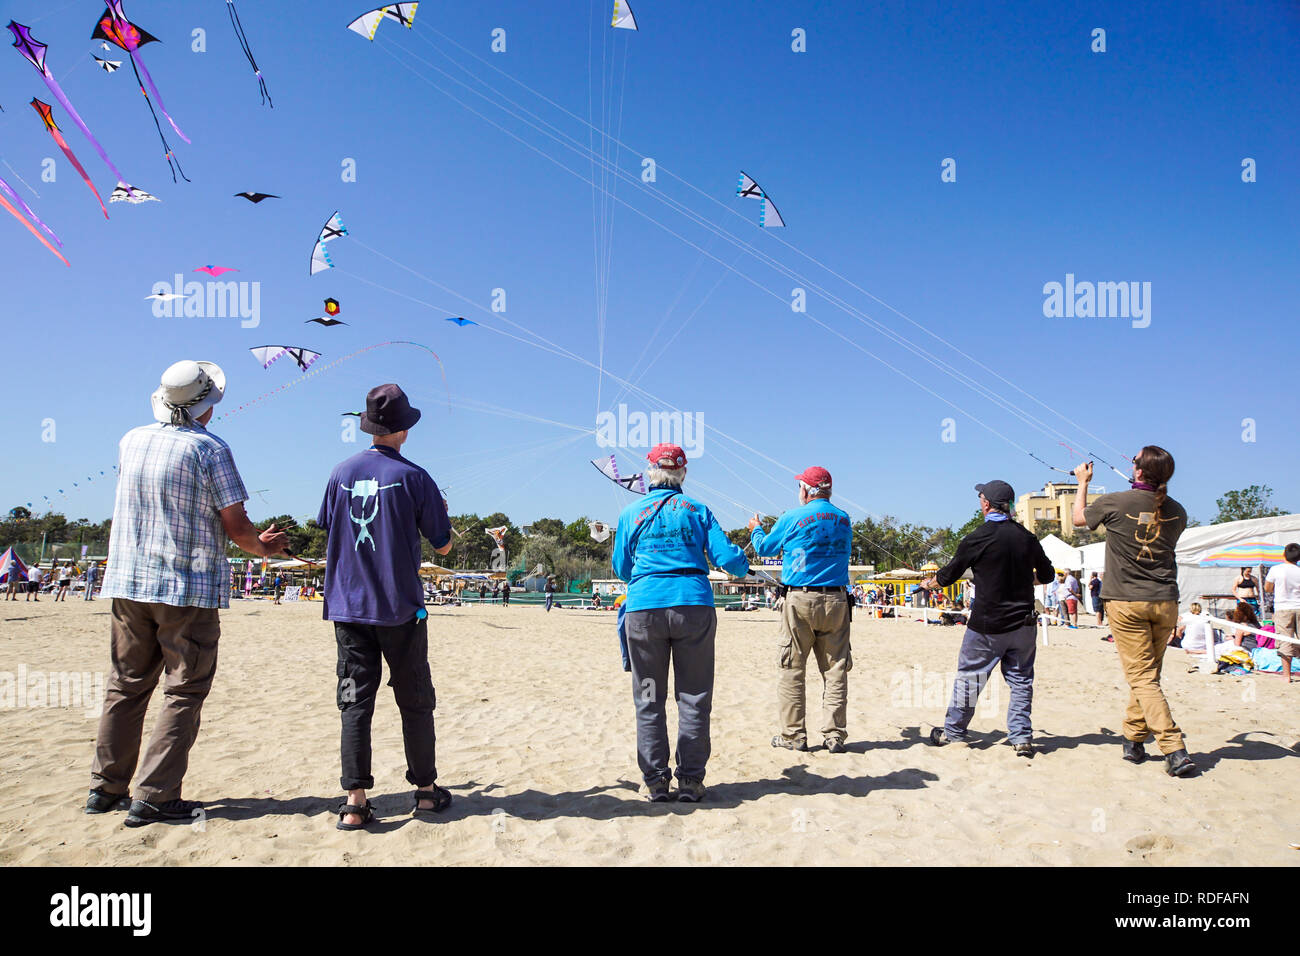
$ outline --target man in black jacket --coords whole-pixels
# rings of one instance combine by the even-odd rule
[[[960,542],[952,560],[922,585],[938,588],[954,584],[968,568],[972,570],[979,601],[970,616],[959,654],[958,672],[944,727],[931,730],[930,741],[936,745],[964,741],[979,695],[994,667],[999,664],[1010,691],[1007,719],[1008,737],[1017,755],[1033,758],[1031,712],[1037,628],[1034,597],[1034,581],[1044,585],[1054,579],[1054,567],[1031,531],[1010,520],[1009,508],[1015,494],[1009,484],[997,480],[975,486],[985,522]]]

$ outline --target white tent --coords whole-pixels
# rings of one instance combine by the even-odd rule
[[[1238,568],[1199,567],[1199,562],[1214,552],[1249,542],[1263,542],[1282,545],[1300,541],[1300,513],[1275,517],[1244,520],[1188,529],[1181,536],[1176,549],[1177,568],[1180,604],[1183,608],[1207,594],[1230,594],[1239,572]]]
[[[1055,568],[1061,570],[1080,570],[1083,566],[1083,560],[1080,549],[1072,547],[1054,534],[1050,534],[1039,541],[1045,552]]]

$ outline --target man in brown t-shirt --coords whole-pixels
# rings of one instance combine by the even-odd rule
[[[1187,754],[1183,736],[1173,717],[1160,685],[1163,659],[1168,639],[1179,615],[1175,547],[1188,521],[1185,509],[1166,494],[1167,481],[1173,474],[1173,456],[1150,445],[1135,460],[1133,490],[1107,494],[1088,505],[1087,488],[1092,476],[1092,463],[1082,464],[1074,471],[1080,482],[1072,512],[1075,527],[1106,527],[1106,571],[1101,591],[1130,693],[1123,726],[1125,759],[1139,763],[1147,757],[1142,744],[1153,732],[1171,775],[1186,776],[1197,769]]]

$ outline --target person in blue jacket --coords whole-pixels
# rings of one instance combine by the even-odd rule
[[[709,562],[737,578],[750,571],[745,554],[729,540],[707,506],[681,493],[687,462],[681,447],[660,443],[646,456],[651,466],[645,470],[648,493],[623,510],[618,521],[612,562],[615,574],[627,584],[624,619],[637,719],[638,762],[652,803],[671,799],[669,756],[665,696],[671,659],[678,716],[678,735],[675,759],[679,802],[698,802],[703,798],[705,769],[711,751],[710,722],[714,677],[714,647],[717,622],[709,576]]]
[[[852,524],[846,512],[831,503],[832,477],[824,467],[810,467],[797,477],[800,506],[784,513],[766,534],[757,515],[750,520],[751,543],[759,557],[782,555],[782,636],[778,695],[782,732],[772,739],[772,746],[799,751],[808,750],[805,722],[805,671],[808,654],[813,652],[824,681],[822,736],[827,752],[844,753],[846,736],[848,673],[852,666],[850,647],[851,604],[848,590]]]

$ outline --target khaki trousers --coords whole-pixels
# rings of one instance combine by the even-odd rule
[[[824,681],[822,735],[828,741],[833,738],[843,742],[846,736],[848,681],[847,676],[852,666],[850,646],[850,619],[848,602],[845,592],[805,592],[791,589],[786,595],[782,612],[781,646],[778,694],[782,737],[794,743],[806,743],[805,710],[806,661],[810,652],[814,654]]]
[[[112,599],[111,667],[92,768],[92,786],[113,794],[128,794],[139,761],[139,776],[135,798],[157,804],[180,798],[190,749],[197,738],[202,707],[215,675],[220,627],[216,608],[179,607]],[[142,726],[153,691],[164,672],[164,698],[152,737],[140,761]]]
[[[1178,620],[1177,601],[1137,602],[1107,600],[1106,607],[1122,669],[1131,690],[1123,726],[1123,736],[1132,741],[1144,742],[1153,732],[1161,753],[1167,755],[1185,748],[1184,738],[1172,715],[1160,685],[1163,660],[1169,635]]]

